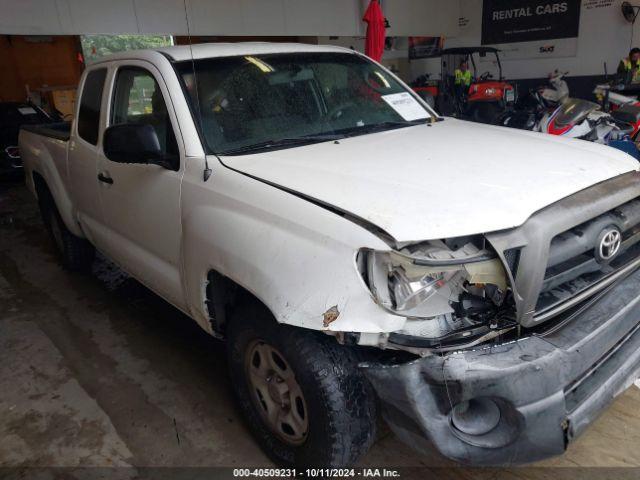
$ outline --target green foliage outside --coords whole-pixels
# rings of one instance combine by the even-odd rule
[[[84,58],[86,63],[90,63],[95,60],[102,57],[113,53],[130,50],[162,47],[173,45],[173,40],[171,36],[165,35],[82,35],[81,41]]]

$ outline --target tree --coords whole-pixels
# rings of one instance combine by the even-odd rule
[[[169,35],[131,35],[85,35],[81,36],[81,43],[85,62],[88,63],[102,57],[116,52],[139,49],[155,48],[169,46],[173,45],[173,38]]]

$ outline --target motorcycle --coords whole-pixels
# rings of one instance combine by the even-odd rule
[[[598,103],[570,97],[568,84],[564,78],[568,73],[555,71],[549,78],[549,85],[530,93],[535,104],[534,108],[520,114],[520,118],[513,116],[503,118],[501,123],[505,126],[515,127],[518,123],[522,124],[525,115],[524,128],[531,130],[565,137],[581,139],[610,146],[626,152],[640,161],[640,151],[632,140],[632,136],[640,129],[640,106],[638,114],[638,126],[619,115],[612,114],[602,108]]]
[[[640,126],[640,101],[636,98],[621,94],[613,90],[615,87],[609,84],[601,84],[596,86],[593,93],[603,106],[604,110],[610,112],[611,116],[617,121],[623,123],[627,123],[633,127],[633,131],[631,134],[631,139],[637,142],[639,140]]]
[[[617,122],[608,112],[602,111],[599,104],[581,99],[569,98],[553,111],[545,113],[538,124],[535,130],[546,133],[591,141],[596,143],[607,144],[614,141],[629,140],[634,128],[630,125]]]
[[[500,119],[498,124],[507,127],[526,130],[534,130],[547,111],[554,110],[569,96],[569,88],[564,78],[569,72],[560,73],[557,70],[549,76],[548,85],[543,86],[530,90],[527,95],[522,96],[515,108],[511,111],[506,112]]]

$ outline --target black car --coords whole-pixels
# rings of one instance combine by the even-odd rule
[[[38,107],[30,103],[10,102],[0,102],[0,176],[22,175],[22,162],[18,146],[18,136],[21,125],[38,124],[53,123],[55,120]]]

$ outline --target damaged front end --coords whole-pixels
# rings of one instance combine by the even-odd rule
[[[361,369],[372,384],[382,405],[386,421],[401,440],[424,453],[435,448],[445,456],[467,465],[506,465],[526,463],[561,454],[600,414],[618,395],[626,390],[640,374],[640,271],[636,272],[579,309],[565,314],[561,328],[553,328],[541,334],[532,334],[517,340],[443,354],[433,354],[406,363],[370,362],[361,364]]]
[[[450,349],[467,348],[494,339],[516,327],[507,274],[501,261],[482,236],[475,236],[449,240],[437,241],[408,245],[396,251],[361,250],[358,257],[358,263],[364,280],[377,304],[390,313],[404,317],[406,321],[402,329],[384,336],[378,342],[378,346],[403,350],[422,355],[428,354],[432,349],[442,351]]]
[[[416,355],[413,359],[367,361],[360,366],[379,396],[387,422],[401,439],[422,451],[435,447],[447,457],[469,465],[504,465],[526,463],[561,454],[640,374],[640,173],[628,173],[584,190],[535,213],[520,227],[487,235],[409,245],[392,252],[360,251],[358,267],[375,301],[386,311],[407,318],[403,328],[387,335],[376,344],[385,349],[404,350]]]

